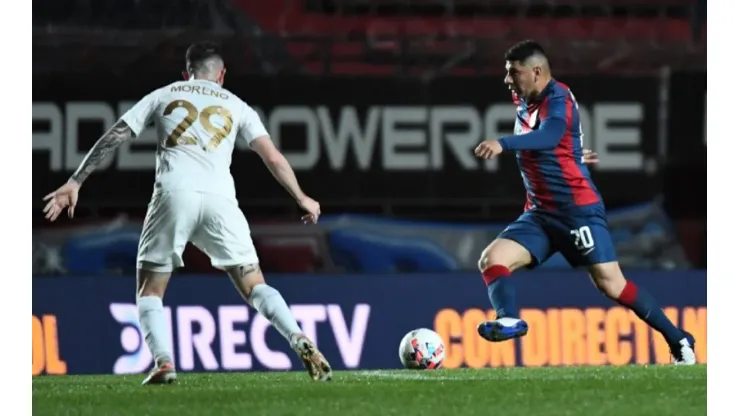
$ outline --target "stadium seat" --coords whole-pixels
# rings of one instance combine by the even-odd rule
[[[421,65],[436,66],[473,44],[472,56],[459,62],[452,72],[462,73],[473,68],[492,64],[486,43],[499,42],[506,44],[525,38],[533,38],[546,42],[549,47],[568,49],[570,54],[565,61],[570,65],[599,65],[610,60],[615,50],[629,56],[650,54],[665,64],[666,59],[675,59],[678,51],[696,50],[685,46],[693,41],[689,18],[692,0],[654,0],[643,2],[632,0],[533,0],[524,1],[502,0],[497,1],[475,0],[450,1],[438,0],[407,1],[401,0],[275,0],[269,9],[256,2],[245,0],[233,0],[241,9],[255,19],[263,30],[285,36],[311,36],[334,44],[328,48],[327,57],[332,71],[342,68],[343,72],[354,70],[365,73],[374,66],[385,66],[390,74],[396,66],[403,65],[407,68],[415,68]],[[403,57],[383,63],[378,57],[379,51]],[[691,57],[697,61],[705,59],[700,47]],[[304,47],[293,53],[299,61],[305,58]],[[640,61],[637,68],[644,69],[648,64]],[[589,47],[577,48],[586,42]],[[309,58],[306,63],[316,64]]]

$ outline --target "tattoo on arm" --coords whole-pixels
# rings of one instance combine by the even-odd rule
[[[102,161],[106,160],[120,145],[133,138],[133,133],[131,129],[123,120],[119,120],[115,125],[102,136],[88,153],[76,171],[70,178],[81,185]]]

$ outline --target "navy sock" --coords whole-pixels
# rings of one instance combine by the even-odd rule
[[[493,265],[483,271],[483,279],[487,286],[489,298],[498,318],[506,317],[513,318],[519,318],[519,311],[516,305],[515,298],[515,289],[512,281],[507,277],[511,276],[511,272],[507,267],[500,265]]]
[[[675,344],[685,337],[684,333],[671,322],[657,303],[650,293],[642,289],[638,289],[636,285],[628,280],[627,284],[618,298],[617,302],[629,308],[641,319],[654,329],[661,333],[669,344]]]

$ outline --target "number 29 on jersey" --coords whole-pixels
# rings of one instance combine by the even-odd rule
[[[202,148],[207,151],[214,151],[219,145],[231,132],[233,125],[233,118],[231,112],[226,108],[221,106],[215,105],[207,107],[199,112],[195,106],[190,102],[186,100],[175,100],[168,104],[165,108],[163,115],[168,117],[175,109],[182,108],[186,110],[187,114],[184,118],[173,130],[168,136],[166,140],[166,147],[172,147],[182,145],[198,145],[200,141],[193,137],[187,136],[184,134],[194,123],[199,122],[203,129],[210,134],[206,145]],[[222,117],[223,121],[223,127],[215,126],[211,121],[211,117],[216,115]]]

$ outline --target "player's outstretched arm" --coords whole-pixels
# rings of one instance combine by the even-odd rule
[[[102,161],[106,160],[119,146],[133,137],[133,132],[126,122],[120,120],[100,138],[86,156],[79,167],[70,178],[67,183],[44,197],[47,204],[44,209],[45,217],[52,222],[56,220],[61,213],[66,209],[69,217],[73,218],[75,209],[78,199],[78,195],[80,186]]]
[[[134,135],[132,130],[125,121],[120,120],[99,139],[88,153],[78,168],[70,178],[71,181],[74,181],[81,185],[100,163],[107,159],[114,151],[124,143],[132,139]]]
[[[288,192],[294,199],[298,200],[305,196],[298,183],[297,179],[293,170],[289,163],[282,153],[275,147],[269,136],[263,136],[255,139],[250,142],[250,147],[259,155],[263,162],[268,168],[275,178]]]
[[[555,148],[561,140],[567,129],[568,111],[570,99],[564,95],[559,95],[548,99],[542,106],[540,113],[542,120],[539,129],[522,135],[509,136],[499,139],[503,151],[512,150],[550,150]]]
[[[320,214],[320,207],[318,203],[304,194],[299,185],[297,179],[293,170],[289,163],[282,153],[275,147],[269,136],[260,136],[250,142],[250,146],[260,157],[275,178],[307,213],[307,215],[303,217],[304,221],[317,222]]]
[[[552,117],[554,118],[547,117],[542,123],[540,129],[521,135],[509,136],[498,139],[503,151],[512,150],[550,150],[556,147],[565,133],[566,129],[566,123],[564,119]]]
[[[542,123],[540,129],[521,135],[506,136],[497,140],[487,140],[479,144],[474,151],[475,155],[484,159],[491,159],[506,151],[535,150],[550,150],[556,147],[565,133],[566,125],[565,120],[558,118],[547,118]]]
[[[489,140],[482,142],[475,150],[476,156],[485,159],[491,159],[506,151],[534,151],[551,150],[557,147],[567,130],[567,119],[568,119],[566,102],[567,98],[564,96],[558,96],[550,99],[544,104],[541,110],[542,120],[539,129],[530,132],[525,134],[508,136],[497,139]]]

